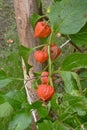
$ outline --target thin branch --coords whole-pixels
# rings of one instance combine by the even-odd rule
[[[59,47],[62,48],[72,40],[70,39],[68,40]]]
[[[39,76],[30,78],[26,80],[25,84],[25,86],[27,82],[33,80],[38,79],[42,77],[49,77],[46,75],[42,76]]]
[[[72,42],[70,42],[72,46],[75,46],[73,47],[79,51],[79,52],[83,53],[83,51],[76,45],[71,41]]]

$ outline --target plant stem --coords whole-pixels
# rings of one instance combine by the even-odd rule
[[[42,78],[40,77],[49,77],[46,75],[42,76],[39,76],[30,78],[26,80],[25,84],[29,81],[37,79],[37,80],[40,79]]]
[[[77,121],[80,126],[81,124],[81,123],[79,119],[78,120],[77,116],[74,116],[74,117]],[[83,128],[83,130],[84,130],[84,129]]]
[[[48,68],[48,64],[43,70],[44,71]]]
[[[52,65],[51,58],[50,54],[51,56],[50,52],[50,48],[52,37],[52,31],[51,34],[49,38],[48,47],[48,56],[49,54],[48,62],[49,68],[48,66],[49,70],[49,77],[50,85],[53,86],[52,77],[51,78],[52,74]]]
[[[34,51],[36,49],[42,47],[45,45],[48,45],[46,44],[42,44],[44,45],[40,45],[33,48]]]
[[[76,45],[71,41],[72,42],[70,42],[73,47],[74,45],[74,49],[75,47],[79,52],[83,53],[83,51]]]
[[[9,78],[13,80],[18,80],[23,81],[25,79],[20,78],[16,78],[12,77],[14,78]]]
[[[59,69],[55,71],[54,70],[54,74],[59,73],[61,71]]]

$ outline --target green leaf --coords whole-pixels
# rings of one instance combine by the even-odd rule
[[[87,0],[63,0],[60,2],[56,2],[54,6],[51,9],[51,11],[48,16],[50,20],[51,24],[51,26],[54,26],[54,29],[58,32],[62,33],[63,34],[74,34],[78,32],[85,24],[87,19],[86,20],[87,8]]]
[[[68,102],[68,106],[66,110],[65,111],[65,112],[69,111],[68,112],[71,110],[73,112],[78,112],[76,113],[80,116],[84,116],[86,114],[87,108],[87,98],[86,98],[82,96],[77,96],[69,95],[65,95],[64,97],[64,101]]]
[[[85,71],[80,73],[79,76],[82,78],[87,78],[87,70],[85,70]]]
[[[15,87],[20,89],[21,86],[22,88],[23,82],[23,74],[22,69],[21,58],[16,49],[16,52],[12,52],[9,56],[6,57],[4,61],[3,68],[4,72],[6,72],[7,78],[7,79],[11,79],[13,81],[9,83],[11,84],[7,85],[8,89],[10,86],[12,89],[15,88]],[[7,82],[2,81],[5,83]]]
[[[32,48],[27,48],[21,45],[19,48],[19,52],[20,56],[22,56],[24,60],[27,70],[28,73],[30,67],[31,67],[28,63],[28,58],[30,54],[33,50]]]
[[[87,130],[87,122],[86,122],[82,124],[81,125],[76,127],[75,130]]]
[[[7,86],[12,80],[8,78],[6,79],[0,80],[0,89]]]
[[[72,127],[71,127],[64,123],[60,122],[58,120],[54,122],[54,126],[55,130],[73,130]]]
[[[2,70],[0,70],[0,80],[3,79],[7,78],[7,77],[6,73]]]
[[[17,109],[21,108],[21,106],[25,101],[26,103],[26,97],[24,93],[22,91],[18,90],[15,90],[11,91],[5,94],[5,96],[4,96],[9,103],[13,106],[13,108],[17,110]]]
[[[38,113],[40,117],[40,118],[44,118],[48,115],[48,111],[47,108],[46,108],[42,106],[42,102],[40,101],[36,101],[38,102],[34,102],[31,106],[30,105],[31,109],[37,109]]]
[[[33,28],[34,28],[37,21],[41,18],[43,17],[37,14],[38,13],[34,13],[34,14],[30,16],[30,22]]]
[[[32,105],[31,105],[33,109],[37,109],[41,107],[42,107],[42,103],[39,101],[34,102]]]
[[[74,121],[75,118],[76,116],[78,119],[78,114],[80,119],[80,117],[86,115],[87,107],[87,98],[86,98],[83,96],[77,96],[73,95],[75,96],[68,94],[64,94],[63,97],[63,101],[60,105],[60,110],[59,108],[61,115],[60,113],[59,118],[62,122],[66,121],[64,122],[68,121],[73,122],[75,125],[75,121],[74,123],[75,120]]]
[[[11,77],[15,78],[13,77],[19,78],[19,74],[21,79],[22,77],[23,79],[23,74],[22,70],[21,59],[20,54],[19,56],[18,52],[13,52],[8,56],[7,56],[4,62],[5,62],[4,65],[5,63],[4,70],[7,74],[7,77],[10,77],[13,78]]]
[[[84,94],[87,95],[87,69],[85,69],[81,71],[79,75],[81,82],[80,80],[81,84],[83,91]]]
[[[59,108],[58,99],[58,95],[56,94],[55,93],[51,100],[51,106],[53,110],[57,110]]]
[[[71,93],[74,87],[73,88],[73,84],[71,72],[65,71],[60,71],[59,73],[64,81],[65,86],[65,90],[66,92]]]
[[[6,102],[0,105],[0,118],[7,117],[11,115],[13,111],[13,109],[11,105],[7,102]]]
[[[28,128],[31,122],[31,118],[29,114],[23,113],[21,114],[16,115],[13,119],[9,124],[9,126],[8,130],[24,130]]]
[[[76,54],[71,54],[65,58],[65,61],[64,59],[63,63],[61,67],[61,70],[71,70],[83,68],[87,68],[87,54],[75,53]]]
[[[83,46],[81,45],[86,45],[87,43],[87,23],[77,34],[71,35],[70,36],[70,37],[74,44],[75,43],[76,45]]]
[[[0,89],[7,86],[12,80],[12,79],[7,77],[6,73],[2,70],[0,70]]]
[[[40,117],[40,118],[44,118],[47,117],[48,113],[47,107],[46,109],[45,107],[41,107],[37,109],[38,113]]]
[[[7,93],[6,93],[5,97],[8,98],[12,98],[10,99],[15,100],[21,102],[22,102],[26,100],[26,96],[24,92],[23,94],[23,91],[17,90],[13,90],[11,91]]]
[[[64,90],[65,88],[66,93],[68,93],[72,95],[79,95],[80,93],[79,88],[78,90],[78,86],[77,79],[74,80],[71,72],[67,71],[59,71],[59,73],[61,76],[63,80],[65,85]]]
[[[75,80],[80,91],[82,91],[82,90],[79,77],[76,73],[72,72],[71,73],[72,75]]]
[[[6,101],[3,95],[3,94],[0,93],[0,104],[2,104]]]
[[[38,129],[39,130],[53,130],[53,126],[51,121],[49,120],[44,120],[43,122],[37,123]]]

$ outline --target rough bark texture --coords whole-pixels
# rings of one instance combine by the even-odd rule
[[[14,4],[16,17],[18,32],[19,37],[20,41],[23,46],[32,48],[39,45],[40,44],[39,39],[35,39],[33,35],[33,30],[29,21],[29,18],[33,13],[38,12],[39,14],[36,0],[14,0]],[[33,57],[33,52],[29,58],[29,64],[32,65],[33,65],[34,71],[38,72],[38,71],[42,70],[42,68],[43,66],[37,63]]]

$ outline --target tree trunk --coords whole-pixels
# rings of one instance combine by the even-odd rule
[[[33,33],[33,29],[29,21],[29,17],[34,13],[36,12],[39,13],[36,0],[14,0],[14,5],[16,18],[18,33],[21,44],[26,47],[33,48],[36,46],[40,45],[40,43],[39,39],[35,39]],[[29,64],[33,66],[34,70],[35,71],[37,72],[42,70],[43,66],[43,65],[38,64],[33,57],[33,52],[29,58]]]

